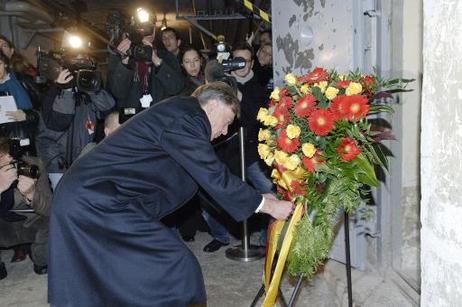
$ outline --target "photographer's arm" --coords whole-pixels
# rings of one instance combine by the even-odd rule
[[[47,173],[41,162],[38,158],[32,158],[28,159],[29,163],[38,165],[40,170],[40,177],[37,179],[33,179],[29,177],[21,176],[18,177],[18,183],[17,188],[23,197],[23,200],[31,206],[37,214],[44,216],[49,216],[51,200],[52,200],[52,193]]]
[[[121,62],[121,57],[117,55],[110,55],[108,60],[107,79],[107,90],[115,97],[117,101],[125,101],[130,91],[130,87],[132,86],[133,82],[132,82],[134,75],[134,70],[130,69],[125,65]]]
[[[47,128],[52,130],[59,131],[63,131],[67,129],[71,123],[74,116],[75,104],[72,91],[62,91],[55,86],[57,85],[52,85],[48,91],[43,101],[42,106],[42,116],[45,124]]]
[[[184,86],[184,76],[180,66],[174,55],[167,52],[162,53],[159,49],[159,54],[155,59],[153,54],[153,60],[154,64],[158,63],[158,66],[154,66],[152,72],[151,93],[157,96],[156,93],[163,92],[163,97],[155,97],[154,101],[158,101],[167,97],[177,95],[183,90]],[[158,58],[161,60],[159,64]]]
[[[113,97],[107,92],[105,90],[101,90],[97,93],[91,92],[88,93],[90,97],[92,102],[95,106],[98,112],[97,116],[99,117],[97,118],[104,118],[105,114],[112,110],[113,109],[115,105],[115,101]]]

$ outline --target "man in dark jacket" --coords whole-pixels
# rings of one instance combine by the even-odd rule
[[[54,189],[62,175],[79,155],[82,149],[89,143],[95,140],[95,131],[97,120],[102,118],[114,107],[115,103],[114,99],[103,89],[96,92],[83,92],[72,86],[73,75],[66,68],[58,76],[55,83],[50,85],[42,104],[41,117],[39,124],[39,131],[37,139],[37,147],[41,157],[46,164],[53,190]]]
[[[115,97],[118,108],[135,108],[139,110],[168,97],[176,95],[180,93],[184,86],[184,77],[176,55],[164,49],[158,49],[153,46],[154,38],[154,34],[143,37],[143,44],[152,47],[152,57],[147,61],[136,60],[132,57],[126,55],[132,44],[129,38],[122,39],[117,48],[117,54],[110,55],[108,64],[107,85],[108,91]]]
[[[37,157],[29,156],[22,157],[22,159],[30,165],[38,166],[40,171],[39,174],[25,171],[33,168],[22,168],[23,171],[18,171],[13,163],[12,158],[9,154],[8,138],[0,135],[0,248],[8,248],[24,244],[31,244],[30,249],[30,253],[35,273],[44,275],[47,271],[48,259],[48,219],[50,208],[52,195],[50,185],[47,174],[42,163]],[[7,273],[4,265],[0,260],[0,279],[6,277]],[[29,211],[27,213],[22,213],[18,214],[11,210]],[[38,178],[32,178],[37,174]]]
[[[228,126],[239,112],[238,101],[230,87],[219,81],[201,87],[190,97],[175,97],[159,103],[129,120],[86,155],[76,161],[63,178],[54,195],[50,235],[49,300],[52,306],[186,306],[206,303],[205,287],[200,267],[197,260],[176,233],[159,222],[161,218],[181,207],[196,193],[199,185],[236,220],[244,220],[256,211],[269,214],[278,219],[286,219],[292,211],[293,203],[277,200],[270,195],[262,195],[235,176],[218,160],[210,141],[227,132]]]

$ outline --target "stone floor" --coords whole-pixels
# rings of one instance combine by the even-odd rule
[[[225,257],[225,248],[211,254],[202,252],[202,247],[211,239],[207,233],[198,233],[195,241],[187,244],[197,256],[202,266],[208,294],[208,306],[231,307],[237,307],[250,306],[261,285],[261,275],[263,260],[247,263],[238,262],[230,260]],[[40,307],[49,306],[46,301],[47,283],[47,277],[33,274],[31,261],[27,260],[19,263],[7,263],[8,277],[0,282],[0,306]],[[305,282],[297,298],[295,306],[310,306],[323,307],[348,306],[347,301],[344,265],[330,260],[322,273],[309,282]],[[384,279],[374,272],[365,272],[353,271],[353,289],[354,307],[373,307],[377,306],[392,307],[401,307],[414,306],[395,283]],[[288,300],[295,281],[284,278],[281,288]],[[1,256],[5,261],[13,255],[4,251]],[[261,299],[257,305],[261,305]]]

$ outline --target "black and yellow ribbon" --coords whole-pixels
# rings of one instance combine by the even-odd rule
[[[251,2],[248,0],[236,0],[237,2],[241,2],[240,3],[254,14],[258,16],[263,20],[268,23],[271,23],[271,18],[269,14],[256,6]]]

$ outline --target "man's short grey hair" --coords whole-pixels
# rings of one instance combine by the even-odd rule
[[[240,113],[240,102],[236,95],[235,89],[234,91],[231,86],[230,86],[224,82],[218,81],[210,82],[199,87],[193,92],[192,96],[196,97],[201,105],[206,105],[210,100],[216,100],[226,105],[230,106],[233,111],[239,119]]]

